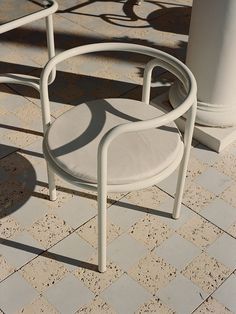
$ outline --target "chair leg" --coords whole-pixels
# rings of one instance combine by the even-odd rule
[[[180,217],[181,206],[184,188],[186,174],[187,168],[187,166],[185,171],[185,164],[187,164],[187,161],[184,155],[181,163],[178,174],[178,177],[176,191],[174,203],[173,213],[172,214],[172,218],[177,219]]]
[[[104,190],[100,188],[98,190],[98,271],[102,273],[106,271],[106,239],[107,219],[107,211],[106,207],[107,199],[107,192],[105,187],[104,186]]]
[[[47,162],[47,170],[48,178],[49,192],[49,196],[51,201],[55,201],[57,198],[56,188],[55,181],[55,177],[54,173],[50,168],[50,167]]]

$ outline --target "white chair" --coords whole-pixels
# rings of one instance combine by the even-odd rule
[[[181,164],[180,167],[173,212],[173,218],[178,218],[180,214],[180,208],[190,150],[196,111],[196,95],[197,89],[195,79],[187,67],[177,59],[165,53],[152,48],[133,44],[121,43],[101,43],[78,47],[62,52],[50,60],[42,72],[40,86],[44,132],[43,150],[48,166],[49,192],[51,201],[56,199],[56,190],[54,180],[54,172],[69,182],[86,189],[97,191],[98,197],[98,270],[103,273],[106,269],[106,210],[107,192],[126,192],[141,189],[155,184],[167,177]],[[150,56],[154,58],[146,64],[144,73],[142,101],[118,98],[97,100],[80,104],[63,114],[51,124],[48,91],[48,84],[50,73],[57,64],[69,58],[80,55],[100,51],[127,51]],[[152,70],[158,66],[172,72],[182,83],[187,93],[187,97],[182,104],[170,112],[165,113],[149,104]],[[173,121],[186,113],[186,123],[184,141],[177,127]]]

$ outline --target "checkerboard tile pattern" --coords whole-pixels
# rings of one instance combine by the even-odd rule
[[[195,141],[191,154],[182,207],[182,214],[179,220],[172,220],[171,215],[177,172],[161,183],[145,190],[124,194],[109,194],[108,211],[108,265],[106,273],[100,274],[97,270],[97,224],[96,195],[81,190],[57,178],[58,199],[51,203],[48,198],[46,169],[42,151],[42,133],[39,95],[28,88],[1,84],[0,89],[0,141],[1,145],[0,156],[0,313],[24,313],[29,314],[37,312],[53,313],[136,313],[161,313],[166,314],[181,313],[205,313],[228,314],[236,313],[235,292],[236,260],[235,256],[236,244],[236,142],[218,155]],[[140,6],[129,7],[137,15],[136,19],[127,17],[117,20],[116,15],[124,16],[125,3],[117,1],[95,2],[58,0],[60,10],[55,16],[55,37],[58,51],[88,43],[116,40],[129,41],[156,47],[184,59],[187,41],[187,30],[192,0],[168,0],[163,3],[146,1]],[[131,59],[130,55],[125,55],[125,63],[118,53],[114,58],[109,55],[80,58],[68,61],[58,67],[58,73],[52,93],[52,119],[79,103],[89,98],[128,95],[141,98],[140,84],[143,72],[143,58]],[[0,46],[1,71],[15,71],[37,74],[47,58],[43,40],[44,25],[42,20],[22,29],[3,35]],[[179,14],[181,23],[176,24],[176,31],[167,33],[157,28],[161,21],[166,26],[174,19],[168,17],[168,9]],[[165,89],[166,77],[162,74],[153,95],[158,94]],[[80,71],[80,83],[78,87],[77,67]],[[31,46],[27,44],[28,37],[32,38]],[[65,89],[65,85],[70,86],[70,93]],[[21,38],[21,45],[16,41]]]

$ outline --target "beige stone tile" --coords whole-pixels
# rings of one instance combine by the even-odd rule
[[[62,190],[58,189],[57,192],[57,199],[54,201],[49,201],[48,204],[48,208],[51,209],[55,209],[60,207],[69,200],[73,197],[72,193],[69,193],[72,191]],[[48,187],[47,187],[43,189],[42,188],[42,193],[46,194],[47,195],[49,194]],[[57,180],[56,181],[57,183]]]
[[[22,148],[33,143],[34,141],[38,140],[39,136],[35,134],[30,133],[23,131],[14,130],[10,130],[4,134],[3,139],[11,142],[17,146],[18,147]]]
[[[97,295],[101,293],[103,290],[109,286],[123,274],[123,272],[117,265],[112,262],[107,261],[107,269],[105,273],[100,273],[97,269],[91,270],[85,268],[79,267],[74,271],[75,276],[81,280],[89,289]],[[97,263],[97,256],[90,259],[89,262],[96,265]]]
[[[97,230],[97,217],[94,217],[82,226],[76,231],[80,236],[88,242],[94,247],[96,248],[97,246],[98,231]],[[120,227],[114,224],[108,222],[107,227],[107,243],[109,243],[112,241],[122,233],[122,231]]]
[[[8,216],[7,217],[1,218],[0,223],[0,237],[6,239],[11,238],[16,234],[21,231],[20,225],[12,218]]]
[[[38,107],[34,104],[28,101],[26,101],[26,103],[22,106],[21,106],[13,112],[17,117],[23,121],[24,121],[24,125],[28,125],[33,123],[36,121],[40,121],[39,125],[40,124],[41,126],[41,121],[42,117],[41,115],[40,108]]]
[[[192,313],[197,314],[204,314],[208,313],[219,314],[234,314],[223,305],[213,298],[211,297],[209,297],[197,310]]]
[[[41,296],[36,299],[30,304],[28,304],[18,311],[17,312],[16,314],[18,314],[25,313],[23,314],[42,313],[59,314],[59,312],[50,304],[48,302],[44,297]]]
[[[189,184],[186,184],[186,186],[183,197],[183,204],[189,207],[195,211],[198,212],[203,208],[209,204],[215,197],[215,195],[194,182],[190,182]]]
[[[226,201],[226,202],[230,204],[234,207],[236,208],[236,183],[233,184],[220,195],[220,197]]]
[[[200,175],[203,171],[207,169],[207,166],[205,165],[195,157],[192,155],[191,154],[189,161],[187,171],[186,180],[188,181],[192,181],[196,176]]]
[[[11,178],[5,182],[0,183],[0,192],[1,190],[0,197],[0,207],[1,209],[0,214],[0,218],[6,216],[8,213],[7,209],[11,207],[20,207],[20,205],[26,201],[30,196],[31,192],[25,188],[24,183],[19,182],[14,179],[15,178]]]
[[[159,219],[157,216],[153,215],[147,214],[144,218],[135,223],[131,228],[129,232],[134,238],[144,244],[150,249],[152,249],[158,246],[168,238],[170,237],[173,232],[173,230]]]
[[[200,216],[196,216],[186,222],[177,232],[186,239],[190,241],[200,248],[204,248],[208,246],[216,240],[222,233],[220,229],[213,225],[203,218],[199,217]]]
[[[29,231],[37,241],[38,241],[46,248],[47,248],[53,245],[65,237],[72,232],[72,228],[66,225],[65,221],[55,215],[50,213],[51,214],[45,214],[45,216],[41,219],[37,221],[30,227]]]
[[[13,176],[13,177],[20,174],[22,172],[31,168],[31,166],[26,160],[24,163],[24,158],[21,157],[18,152],[17,153],[13,153],[7,156],[7,158],[2,158],[0,161],[0,166],[3,170],[7,172],[9,176]]]
[[[236,159],[235,155],[231,154],[230,152],[227,151],[221,155],[223,156],[212,166],[221,172],[235,180],[236,180]]]
[[[170,309],[163,303],[158,299],[153,299],[148,302],[147,302],[140,307],[135,313],[135,314],[152,313],[169,314],[174,314],[174,312]]]
[[[147,210],[148,212],[148,209],[157,209],[160,203],[164,201],[167,197],[167,194],[162,191],[161,191],[158,187],[154,186],[143,190],[135,191],[130,193],[125,197],[128,202],[141,207]]]
[[[10,265],[8,263],[4,257],[2,256],[0,256],[0,281],[1,281],[11,274],[12,273],[14,272],[14,268]]]
[[[227,230],[229,234],[236,238],[236,222],[234,222],[229,228],[228,230]]]
[[[131,277],[137,281],[152,293],[156,293],[158,289],[162,288],[175,278],[176,274],[176,269],[161,258],[150,254],[144,258],[139,261],[128,273]]]
[[[219,262],[213,257],[209,257],[206,253],[203,253],[197,257],[182,271],[183,275],[184,275],[196,284],[201,288],[207,293],[212,293],[222,282],[224,280],[230,275],[231,271],[224,265]]]
[[[56,261],[52,259],[46,257],[46,252],[45,255],[41,255],[27,264],[19,271],[24,278],[39,292],[41,293],[54,284],[62,279],[66,275],[67,271],[63,264]]]
[[[112,309],[113,308],[100,298],[99,297],[95,297],[95,298],[90,304],[86,305],[80,309],[75,313],[80,314],[103,314],[101,313],[108,314],[116,314],[116,312]]]

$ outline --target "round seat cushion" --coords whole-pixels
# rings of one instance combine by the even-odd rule
[[[44,140],[44,145],[45,155],[49,155],[51,160],[59,167],[74,178],[90,183],[97,183],[97,151],[99,143],[104,134],[116,125],[155,118],[164,114],[164,112],[157,108],[139,101],[119,98],[120,99],[103,99],[80,104],[63,114],[51,124],[46,133]],[[125,184],[147,179],[157,175],[174,162],[178,154],[183,152],[183,143],[179,132],[174,122],[170,124],[159,128],[123,134],[116,138],[110,145],[108,151],[108,184]]]

